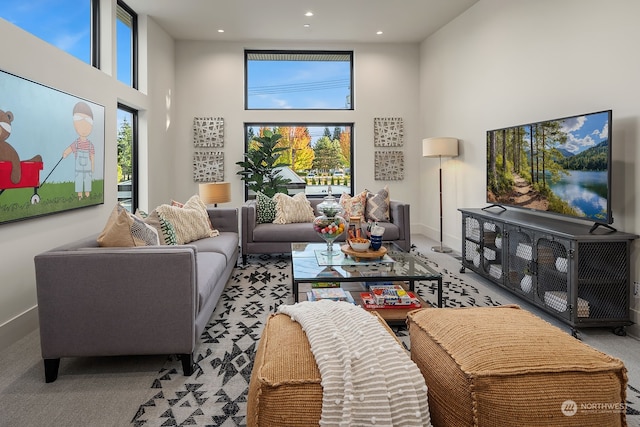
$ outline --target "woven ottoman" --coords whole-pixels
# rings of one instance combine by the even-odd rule
[[[559,329],[517,306],[476,308],[430,308],[413,311],[408,317],[411,357],[420,369],[426,381],[432,422],[434,426],[493,426],[497,427],[514,426],[626,426],[626,417],[624,408],[627,378],[625,365],[619,360],[594,349]]]
[[[323,390],[321,384],[321,376],[305,334],[299,324],[295,322],[287,315],[279,313],[270,316],[261,335],[254,363],[249,386],[247,408],[247,427],[276,427],[295,426],[306,427],[319,425],[322,409]],[[392,335],[393,333],[381,317],[376,313],[372,313]]]

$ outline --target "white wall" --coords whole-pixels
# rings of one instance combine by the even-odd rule
[[[640,153],[636,147],[640,133],[640,56],[636,53],[640,30],[636,20],[640,14],[640,2],[633,0],[617,0],[605,2],[598,0],[482,0],[420,45],[420,78],[421,114],[424,135],[454,136],[461,139],[461,156],[445,163],[445,243],[455,248],[461,248],[461,217],[457,207],[485,207],[485,144],[486,130],[607,109],[613,109],[613,203],[614,227],[625,232],[640,233],[640,224],[636,218],[640,210],[640,200],[635,196],[640,176],[636,166]],[[426,184],[422,187],[421,220],[431,232],[438,229],[437,209],[429,209],[430,200],[437,198],[437,185]],[[437,160],[423,159],[425,167],[419,182],[437,181]],[[638,244],[636,240],[632,255],[632,279],[640,276]],[[639,298],[632,300],[634,322],[639,323]],[[635,327],[630,332],[640,337],[640,329]]]
[[[98,70],[5,21],[0,18],[0,38],[11,41],[13,48],[5,50],[0,58],[0,69],[5,71],[105,106],[105,204],[17,222],[0,225],[1,256],[0,261],[0,349],[38,327],[34,264],[33,259],[36,254],[81,237],[100,231],[117,200],[116,184],[117,154],[116,142],[117,136],[116,112],[118,100],[142,110],[143,120],[151,119],[159,123],[166,123],[163,93],[172,90],[173,78],[173,42],[156,24],[143,18],[141,22],[142,36],[153,40],[150,64],[159,67],[154,72],[154,79],[149,88],[154,91],[154,96],[147,97],[144,93],[128,88],[111,76],[111,63],[109,53],[105,53],[105,70]],[[154,152],[150,157],[160,180],[166,174],[169,158],[163,154],[159,160]],[[151,136],[160,138],[165,147],[160,147],[159,151],[166,151],[166,144],[171,144],[171,139],[162,134],[162,125],[150,124]],[[157,200],[169,198],[170,191],[164,187],[152,193]],[[105,46],[110,46],[110,28],[104,24]],[[115,13],[111,6],[116,0],[102,0],[108,7],[104,9],[109,13]],[[0,96],[0,110],[10,110],[11,106]],[[157,118],[147,113],[152,107],[162,117]],[[102,23],[116,22],[107,16]],[[141,80],[146,83],[146,75],[141,75]]]
[[[367,188],[373,192],[389,184],[391,198],[408,201],[413,199],[418,187],[419,165],[415,155],[422,137],[420,130],[422,125],[418,120],[418,88],[419,44],[302,45],[293,43],[282,45],[249,43],[178,41],[176,45],[176,132],[173,171],[176,187],[175,197],[183,201],[198,190],[192,179],[193,131],[193,118],[205,116],[222,117],[225,125],[224,160],[224,178],[232,184],[232,202],[221,206],[239,207],[244,201],[242,182],[236,173],[239,169],[235,162],[243,160],[244,144],[243,123],[269,121],[276,122],[354,122],[355,187],[357,191]],[[354,51],[354,111],[244,111],[244,49],[326,49]],[[400,117],[404,119],[405,145],[401,149],[405,154],[405,180],[387,182],[374,180],[373,122],[375,117]]]

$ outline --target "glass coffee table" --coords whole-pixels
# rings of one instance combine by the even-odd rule
[[[321,254],[327,249],[327,245],[323,243],[291,243],[293,288],[294,301],[306,300],[306,292],[312,289],[311,283],[338,282],[344,290],[350,291],[357,303],[361,303],[360,292],[366,291],[365,282],[402,282],[406,284],[406,288],[411,291],[415,291],[415,281],[437,281],[437,301],[438,307],[442,307],[443,291],[442,275],[434,270],[418,257],[402,250],[392,243],[388,243],[383,246],[387,249],[386,255],[380,259],[370,260],[357,260],[344,254],[340,248],[344,243],[334,243],[333,248],[335,255],[329,256]],[[385,313],[392,317],[396,317],[392,311],[397,309],[381,309],[377,312],[385,318]],[[405,310],[404,316],[400,313],[399,318],[394,320],[403,320],[409,310]]]

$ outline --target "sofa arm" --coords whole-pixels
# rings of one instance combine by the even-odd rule
[[[195,322],[197,302],[196,248],[191,245],[126,248],[83,248],[72,250],[54,250],[37,255],[34,259],[42,354],[44,360],[70,356],[105,356],[114,355],[191,353],[195,345]]]
[[[257,211],[256,204],[255,200],[249,200],[242,205],[241,220],[242,221],[241,228],[242,240],[243,254],[245,254],[244,250],[247,246],[247,243],[253,243],[253,235],[256,224],[257,216]]]
[[[212,208],[206,208],[211,222],[214,228],[221,232],[233,232],[238,233],[238,208],[220,208],[214,207]]]
[[[406,251],[410,251],[411,247],[410,215],[410,204],[395,200],[390,200],[390,221],[399,227],[399,236],[398,243],[401,248]]]

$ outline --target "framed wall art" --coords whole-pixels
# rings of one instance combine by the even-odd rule
[[[220,148],[224,146],[224,120],[220,117],[194,117],[193,131],[194,145],[195,147]]]
[[[42,216],[104,203],[104,176],[105,110],[103,106],[0,70],[0,173],[0,224]]]
[[[401,151],[375,151],[374,156],[375,165],[374,178],[376,180],[404,180],[404,153]]]
[[[403,146],[404,131],[402,118],[374,118],[374,147],[399,147]]]
[[[195,182],[217,182],[224,181],[224,152],[204,151],[195,151],[194,154],[193,173]]]

